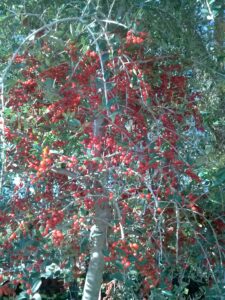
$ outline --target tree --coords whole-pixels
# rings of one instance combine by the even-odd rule
[[[179,289],[171,292],[173,279],[184,269],[188,273],[199,268],[208,282],[211,276],[218,286],[219,268],[223,262],[223,257],[220,225],[213,223],[205,213],[204,203],[206,198],[200,178],[194,170],[195,157],[204,131],[197,103],[201,93],[191,91],[179,53],[164,55],[148,55],[151,38],[139,20],[129,20],[128,24],[110,18],[110,10],[99,2],[92,19],[90,7],[86,6],[81,16],[63,16],[69,12],[67,6],[60,17],[40,27],[23,40],[23,44],[14,55],[6,70],[4,81],[10,84],[5,95],[4,125],[6,161],[4,171],[10,174],[9,179],[14,182],[14,190],[6,190],[6,180],[4,187],[5,194],[10,200],[1,212],[3,269],[6,274],[28,281],[23,297],[36,292],[40,277],[62,272],[66,283],[76,279],[78,285],[84,286],[80,279],[85,276],[83,299],[98,299],[104,274],[106,285],[106,296],[113,296],[112,280],[125,283],[124,288],[118,284],[125,300],[135,298],[135,284],[131,276],[137,276],[142,285],[138,293],[139,297],[149,296],[150,292],[170,296],[183,294],[185,284]],[[193,149],[193,135],[197,143]],[[48,267],[53,261],[56,265]]]

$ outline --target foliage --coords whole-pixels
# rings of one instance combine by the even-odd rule
[[[67,288],[75,283],[81,295],[88,266],[92,260],[91,251],[104,235],[100,227],[107,231],[107,238],[102,241],[105,266],[102,289],[106,299],[139,299],[150,296],[157,299],[190,297],[191,283],[200,282],[200,286],[211,286],[208,292],[222,297],[222,268],[224,261],[224,216],[220,214],[224,181],[224,169],[214,172],[207,170],[202,162],[205,151],[204,140],[211,144],[211,135],[208,128],[212,124],[210,115],[204,118],[206,130],[204,128],[201,113],[207,106],[199,100],[205,95],[198,90],[205,85],[192,83],[206,71],[197,66],[193,67],[199,46],[196,50],[191,43],[186,57],[182,49],[187,43],[184,26],[181,36],[176,33],[182,22],[188,23],[186,12],[192,10],[193,21],[201,8],[201,3],[192,1],[183,9],[176,0],[172,4],[129,1],[121,7],[119,2],[109,5],[104,1],[91,1],[83,8],[83,1],[76,1],[65,4],[59,0],[46,8],[46,2],[32,0],[26,6],[15,3],[12,7],[13,14],[17,16],[9,26],[17,29],[12,42],[8,40],[6,47],[9,52],[14,52],[13,59],[8,62],[6,51],[2,56],[3,81],[5,106],[2,127],[3,137],[2,142],[3,199],[0,212],[2,280],[11,279],[15,285],[21,284],[26,288],[21,297],[29,299],[37,292],[41,277],[62,277]],[[169,43],[158,19],[168,11],[168,28],[172,28]],[[2,20],[12,20],[8,1],[3,1],[1,10],[5,12]],[[150,16],[155,20],[150,29],[147,21]],[[37,9],[35,14],[29,13],[33,3]],[[197,40],[192,26],[193,42]],[[173,19],[179,16],[176,26]],[[214,64],[209,53],[210,65]],[[1,29],[1,34],[8,33]]]

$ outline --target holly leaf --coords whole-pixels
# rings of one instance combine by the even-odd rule
[[[42,281],[40,278],[36,280],[32,286],[32,293],[35,293],[40,287],[42,283]]]

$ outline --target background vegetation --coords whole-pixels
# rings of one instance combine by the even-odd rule
[[[104,257],[109,258],[112,252],[112,244],[119,240],[123,242],[115,247],[116,256],[106,262],[99,277],[103,299],[187,299],[224,299],[224,240],[225,218],[224,210],[225,164],[224,144],[225,136],[225,108],[224,104],[225,82],[225,4],[221,0],[109,1],[92,0],[86,1],[10,1],[3,0],[0,4],[1,135],[1,194],[0,213],[1,229],[0,236],[2,297],[20,284],[22,292],[17,299],[44,299],[44,292],[38,290],[45,280],[58,280],[57,285],[61,287],[55,297],[55,283],[47,297],[70,299],[97,299],[99,290],[84,288],[84,281],[88,273],[93,245],[98,245],[101,234],[95,232],[89,237],[95,215],[86,213],[93,208],[91,200],[82,206],[72,198],[86,199],[83,191],[98,186],[93,178],[107,188],[107,198],[113,193],[113,214],[117,216],[111,219],[110,212],[98,227],[109,223],[111,239],[102,242],[111,245],[103,251]],[[133,127],[135,116],[123,110],[124,89],[140,89],[140,84],[135,64],[123,74],[124,61],[109,69],[118,57],[127,59],[126,63],[140,62],[138,72],[143,72],[146,85],[141,91],[150,83],[155,98],[161,89],[164,98],[167,89],[179,94],[183,88],[182,83],[163,82],[162,74],[187,78],[184,100],[193,95],[194,109],[189,107],[185,101],[174,106],[159,101],[155,104],[148,91],[147,105],[139,103],[129,109],[139,109],[143,115],[146,132],[141,134],[144,141],[151,141],[163,136],[164,124],[161,118],[166,106],[167,115],[176,110],[181,111],[185,121],[174,122],[180,141],[174,145],[176,158],[190,166],[193,173],[190,181],[180,170],[177,174],[179,188],[166,199],[165,192],[167,182],[163,180],[162,164],[175,158],[154,156],[152,163],[159,163],[161,168],[149,167],[150,173],[156,182],[144,187],[135,165],[127,166],[137,173],[123,175],[110,183],[111,178],[105,169],[97,174],[90,165],[93,154],[83,142],[89,134],[87,120],[95,130],[96,122],[108,130],[110,126],[97,117],[104,113],[113,125],[118,115],[127,120],[118,124],[121,133],[116,132],[116,148],[120,146],[127,155],[132,147],[121,132],[125,126],[127,134],[131,134],[131,140],[139,138]],[[94,115],[86,112],[82,114],[70,108],[59,115],[61,107],[56,105],[63,93],[62,88],[75,75],[82,95],[82,108],[90,109],[92,88],[105,93],[100,109],[94,109]],[[74,178],[76,158],[81,173],[83,164],[93,177],[87,182],[85,172],[78,180]],[[137,37],[144,31],[144,43],[133,42],[127,46],[128,31]],[[146,254],[140,268],[136,268],[136,257],[142,252]],[[156,208],[155,196],[160,197],[157,187],[163,189],[160,206]],[[117,88],[128,70],[130,74],[124,87]],[[34,83],[27,81],[35,79],[41,96],[33,93]],[[45,222],[56,218],[55,223],[46,232]],[[187,204],[181,204],[180,194],[191,201]],[[117,173],[125,171],[122,163],[115,167]],[[42,226],[36,227],[39,215],[43,217]],[[148,193],[154,198],[154,204],[148,202]],[[171,146],[163,143],[163,153]],[[141,218],[137,221],[132,217],[135,213]],[[127,214],[123,225],[121,214]],[[24,200],[22,208],[16,201]],[[109,155],[114,155],[116,151],[110,149]],[[34,168],[36,161],[43,165]],[[147,271],[143,271],[147,265],[152,265]],[[119,78],[116,86],[113,78]],[[115,97],[109,97],[110,93],[116,93]],[[53,116],[48,112],[55,108]],[[126,192],[134,187],[135,192]],[[74,189],[67,186],[77,184]],[[74,231],[70,232],[72,222]],[[154,153],[155,143],[151,149]],[[190,129],[185,131],[186,124]]]

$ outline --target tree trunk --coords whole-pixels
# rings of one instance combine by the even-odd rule
[[[110,207],[108,203],[101,204],[96,204],[96,215],[95,224],[92,228],[91,233],[92,246],[91,251],[91,255],[88,270],[86,277],[83,293],[82,300],[98,300],[101,288],[103,274],[105,262],[104,261],[104,256],[103,252],[106,247],[107,241],[107,237],[108,225],[111,219],[111,211]]]
[[[109,224],[112,218],[112,214],[110,206],[107,201],[101,202],[98,195],[97,197],[95,207],[95,223],[92,227],[90,237],[92,244],[91,250],[90,259],[88,270],[86,277],[83,293],[82,300],[98,300],[101,288],[103,273],[105,264],[104,259],[104,255],[103,253],[107,243],[107,235]],[[103,136],[104,132],[103,125],[103,117],[99,117],[94,121],[93,128],[93,136],[99,137]],[[100,183],[96,181],[94,184],[96,186],[102,187]]]

